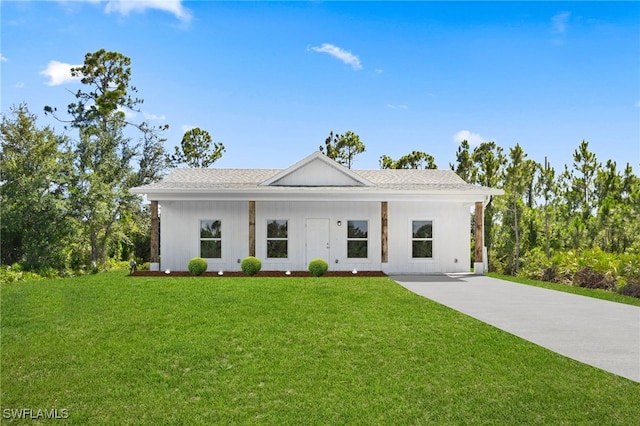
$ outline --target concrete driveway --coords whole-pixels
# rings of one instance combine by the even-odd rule
[[[424,276],[390,276],[398,283],[413,292],[565,356],[640,383],[640,307],[627,305],[500,280],[488,277],[463,274]]]

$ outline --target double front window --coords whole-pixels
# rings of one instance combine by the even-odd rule
[[[288,220],[267,220],[267,258],[288,258]]]
[[[420,259],[421,258],[433,258],[433,223],[429,220],[414,220],[412,223],[412,258]]]
[[[221,258],[222,245],[221,224],[221,220],[200,220],[200,257],[205,258]]]

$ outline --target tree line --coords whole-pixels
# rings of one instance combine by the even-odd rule
[[[149,258],[150,213],[142,198],[129,193],[130,188],[159,181],[169,168],[184,165],[190,167],[209,167],[223,156],[225,144],[213,141],[208,131],[197,128],[188,130],[172,154],[164,149],[166,126],[153,126],[146,122],[130,122],[125,111],[137,111],[143,100],[137,97],[137,88],[131,85],[131,60],[120,53],[100,50],[86,55],[84,64],[71,70],[72,75],[81,78],[82,88],[75,93],[63,117],[55,107],[47,106],[43,110],[64,124],[65,134],[58,134],[49,126],[39,127],[37,116],[24,104],[13,106],[9,114],[3,114],[0,123],[1,150],[0,154],[2,219],[0,241],[2,265],[20,264],[22,268],[41,272],[98,270],[113,261]],[[491,270],[513,274],[560,253],[596,248],[607,253],[624,253],[633,257],[640,275],[640,181],[628,163],[619,167],[614,161],[600,162],[584,140],[574,150],[572,163],[556,170],[547,160],[542,164],[530,159],[519,144],[505,150],[493,141],[484,142],[472,148],[467,141],[461,141],[450,167],[466,182],[505,190],[505,195],[488,200],[484,213],[485,235]],[[357,155],[365,151],[365,145],[352,130],[340,135],[331,131],[320,151],[351,169]],[[436,169],[436,159],[426,152],[415,150],[396,159],[383,154],[378,162],[381,168]]]

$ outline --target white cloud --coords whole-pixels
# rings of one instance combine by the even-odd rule
[[[143,12],[149,9],[154,9],[170,13],[183,22],[189,22],[192,17],[191,11],[182,5],[182,0],[108,0],[105,9],[105,13],[119,13],[125,16],[132,12]]]
[[[136,117],[137,115],[138,114],[134,111],[128,108],[122,107],[124,106],[119,105],[117,108],[117,111],[120,112],[124,113],[126,119],[129,120],[130,120]]]
[[[347,51],[339,47],[327,43],[323,43],[320,47],[311,47],[311,50],[322,53],[326,53],[340,60],[344,63],[351,66],[354,70],[360,70],[363,68],[358,57]]]
[[[20,89],[24,88],[25,86],[24,82],[18,82],[15,84],[15,88]]]
[[[78,77],[71,77],[71,68],[82,66],[80,65],[73,65],[53,60],[48,63],[48,64],[45,70],[41,71],[40,74],[49,77],[49,81],[45,83],[49,86],[55,86],[67,83],[79,81],[81,79]]]
[[[399,105],[387,104],[387,108],[394,109],[398,109],[407,110],[409,106],[401,104]]]
[[[182,132],[185,133],[188,131],[193,129],[197,127],[198,126],[190,125],[182,125],[181,128]]]
[[[471,145],[478,145],[487,140],[477,133],[473,133],[468,130],[462,130],[453,135],[453,140],[458,143],[463,142],[461,141],[466,140]]]
[[[143,111],[143,115],[146,120],[150,120],[154,121],[159,120],[166,120],[166,116],[164,115],[160,115],[145,113]]]
[[[571,12],[561,12],[551,17],[553,31],[556,33],[562,34],[566,32],[567,28],[567,24],[571,15]]]
[[[7,62],[8,60],[5,56],[0,53],[0,62]]]

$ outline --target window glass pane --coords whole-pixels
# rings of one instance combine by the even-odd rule
[[[267,223],[267,238],[287,238],[287,220],[272,220]]]
[[[348,258],[368,258],[368,251],[367,247],[368,245],[366,240],[362,241],[363,240],[352,240],[347,242]]]
[[[200,238],[221,238],[221,220],[201,220],[200,223],[201,230],[200,231]]]
[[[432,221],[413,221],[413,238],[432,238]]]
[[[287,258],[287,253],[288,240],[267,240],[267,258]]]
[[[367,238],[368,230],[368,221],[348,221],[348,225],[347,230],[348,233],[347,238]]]
[[[221,241],[217,240],[203,240],[199,243],[201,244],[200,256],[203,258],[221,258]]]
[[[412,243],[412,258],[432,258],[432,241],[423,241],[421,240],[417,241],[415,239]]]

